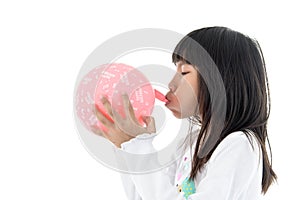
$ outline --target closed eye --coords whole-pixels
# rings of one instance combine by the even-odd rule
[[[185,75],[189,73],[190,72],[182,72],[181,75]]]

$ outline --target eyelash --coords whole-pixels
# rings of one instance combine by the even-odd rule
[[[181,75],[185,75],[189,73],[190,72],[182,72]]]

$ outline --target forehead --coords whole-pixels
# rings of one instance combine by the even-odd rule
[[[182,60],[175,63],[175,64],[177,68],[194,68],[194,66],[192,65],[187,63],[186,61]]]
[[[176,66],[180,66],[186,62],[182,60],[180,60],[175,63]]]

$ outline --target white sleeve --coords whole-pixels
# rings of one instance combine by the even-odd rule
[[[261,178],[258,178],[260,173],[261,167],[259,167],[261,161],[259,156],[260,148],[253,137],[253,148],[245,135],[241,137],[234,133],[235,135],[230,135],[221,142],[212,155],[207,164],[208,165],[205,177],[200,181],[196,189],[197,193],[189,196],[189,200],[216,200],[220,199],[225,200],[230,200],[245,199],[249,200],[255,199],[252,194],[247,193],[249,188],[249,184],[253,179],[257,180],[257,193],[260,194],[261,187]]]
[[[133,200],[184,200],[186,199],[179,193],[174,185],[174,179],[177,167],[178,162],[174,162],[174,164],[167,168],[156,172],[136,175],[122,174],[122,179],[125,191],[127,195],[128,199]],[[142,154],[149,153],[156,151],[152,143],[155,134],[152,138],[149,134],[144,134],[122,144],[121,149],[129,153],[138,153]]]
[[[131,178],[131,175],[127,174],[122,174],[121,172],[121,178],[126,195],[128,199],[129,200],[142,200],[142,199],[136,190],[135,186]]]
[[[138,154],[147,152],[151,152],[155,151],[154,146],[153,148],[152,142],[154,138],[154,134],[150,136],[149,134],[143,134],[134,138],[127,142],[125,142],[121,144],[121,149],[126,150],[126,152]],[[121,173],[121,178],[126,195],[129,200],[142,200],[142,199],[137,190],[132,180],[132,176],[131,174],[127,174]]]

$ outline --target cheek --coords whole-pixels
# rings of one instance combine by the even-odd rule
[[[197,88],[197,83],[194,84],[194,83],[189,82],[189,83],[185,81],[185,83],[181,84],[179,88],[177,89],[176,94],[182,117],[187,117],[191,116],[195,114],[198,103],[197,98],[198,91]]]

